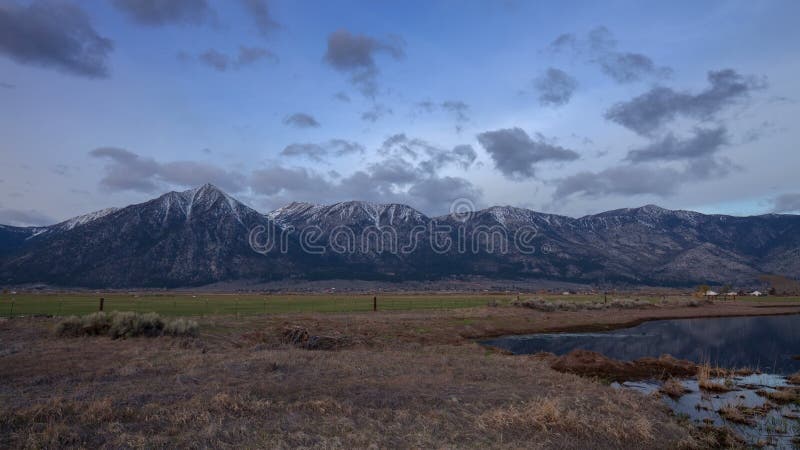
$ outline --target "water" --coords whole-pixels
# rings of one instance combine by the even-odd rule
[[[786,376],[800,371],[800,315],[778,316],[711,318],[651,321],[634,327],[599,333],[558,333],[502,337],[482,342],[520,354],[550,352],[560,355],[575,349],[584,349],[598,352],[617,360],[632,360],[643,357],[669,354],[678,358],[729,369],[746,368],[757,369],[764,373],[713,380],[731,387],[729,392],[708,392],[701,389],[694,378],[679,380],[689,393],[675,399],[661,394],[662,400],[678,415],[686,417],[698,425],[711,424],[730,428],[750,445],[781,449],[795,448],[795,443],[800,435],[800,403],[775,404],[764,398],[763,393],[788,387]],[[762,408],[764,412],[750,415],[748,423],[731,422],[718,412],[724,407],[743,408]],[[662,383],[656,380],[615,383],[615,387],[635,390],[648,395],[656,394]]]
[[[482,343],[508,350],[516,354],[530,354],[540,352],[550,352],[560,355],[579,348],[598,352],[617,360],[631,360],[643,357],[669,354],[678,358],[725,368],[751,368],[774,374],[787,375],[800,371],[800,314],[777,316],[710,318],[651,321],[629,328],[597,333],[561,333],[509,336],[483,341]]]

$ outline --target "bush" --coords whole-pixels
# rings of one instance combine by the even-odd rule
[[[70,316],[63,319],[56,325],[55,335],[72,337],[85,336],[97,336],[106,335],[115,339],[141,336],[154,337],[165,335],[174,336],[196,336],[199,329],[197,322],[181,318],[167,321],[155,313],[140,314],[133,312],[114,312],[107,314],[100,311],[83,317]]]
[[[181,318],[168,322],[164,328],[164,334],[172,336],[196,336],[200,327],[197,322]]]
[[[82,321],[80,317],[74,316],[70,316],[61,320],[57,325],[55,331],[56,335],[60,336],[64,336],[75,337],[83,335],[83,330]]]
[[[103,335],[107,334],[111,326],[112,319],[111,314],[107,314],[103,312],[96,312],[83,317],[82,322],[83,333],[87,335]]]

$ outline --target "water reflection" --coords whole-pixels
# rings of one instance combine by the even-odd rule
[[[595,351],[615,359],[630,360],[642,357],[666,354],[700,363],[708,361],[713,365],[729,368],[757,368],[765,372],[787,375],[800,370],[800,361],[792,358],[800,354],[800,315],[710,318],[652,321],[630,328],[601,333],[564,333],[511,336],[489,340],[484,343],[506,349],[517,354],[528,354],[542,351],[563,354],[578,348]]]

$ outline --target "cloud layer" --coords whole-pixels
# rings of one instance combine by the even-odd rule
[[[72,74],[93,78],[106,78],[109,74],[108,59],[114,47],[113,42],[96,31],[86,13],[78,6],[70,3],[58,1],[35,0],[31,3],[26,5],[10,1],[0,2],[0,53],[22,64],[53,68]]]

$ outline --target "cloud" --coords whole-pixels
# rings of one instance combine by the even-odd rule
[[[364,153],[365,149],[362,145],[356,142],[339,139],[333,139],[322,143],[294,143],[287,146],[281,151],[281,155],[291,157],[304,157],[316,161],[322,161],[329,156],[343,156],[356,153]]]
[[[462,101],[458,100],[449,100],[441,103],[441,108],[453,114],[458,122],[464,122],[470,120],[466,113],[469,109],[469,105]]]
[[[800,212],[800,193],[785,193],[776,197],[772,200],[773,206],[773,211],[777,213]]]
[[[659,130],[662,126],[678,117],[686,117],[695,119],[708,120],[727,106],[747,96],[755,90],[761,89],[765,86],[764,82],[753,77],[745,77],[730,69],[716,71],[709,71],[707,76],[710,86],[697,94],[676,91],[672,89],[658,86],[626,102],[617,103],[606,112],[605,117],[641,135],[647,136]]]
[[[9,208],[4,208],[0,207],[0,224],[23,227],[30,226],[39,226],[48,225],[56,223],[56,220],[48,215],[33,209],[24,210]]]
[[[610,52],[598,58],[597,62],[600,66],[603,72],[619,83],[629,83],[638,81],[648,77],[657,79],[668,78],[672,75],[672,69],[664,66],[657,66],[650,58],[643,54],[626,52],[622,53],[614,52]]]
[[[333,95],[334,99],[338,100],[342,102],[348,103],[352,100],[351,99],[345,92],[340,91]]]
[[[626,160],[636,163],[660,160],[664,161],[700,158],[712,156],[728,143],[727,131],[725,127],[719,127],[708,129],[696,128],[691,137],[683,139],[670,132],[662,138],[642,148],[629,151]]]
[[[379,70],[375,61],[375,56],[379,54],[385,54],[396,60],[402,59],[404,55],[404,42],[398,37],[382,40],[364,35],[355,35],[343,29],[331,33],[328,38],[327,47],[324,57],[325,61],[335,69],[342,72],[350,74],[350,80],[365,96],[374,97],[377,92],[377,77]]]
[[[113,42],[109,39],[100,35],[93,27],[87,14],[79,6],[60,1],[35,0],[31,3],[25,5],[10,1],[0,2],[0,53],[20,64],[44,67],[51,67],[71,74],[93,78],[104,78],[109,76],[107,61],[114,47]]]
[[[215,19],[215,13],[209,6],[206,0],[113,0],[112,4],[130,19],[138,24],[148,26],[161,26],[173,24],[184,24],[195,25],[202,24]]]
[[[599,66],[602,72],[618,83],[622,84],[636,82],[647,78],[654,79],[669,78],[672,74],[672,69],[665,66],[659,66],[649,57],[644,54],[617,50],[618,43],[609,29],[603,26],[598,26],[587,33],[586,37],[582,39],[571,33],[566,33],[557,37],[548,47],[554,53],[568,52],[585,59],[587,63]]]
[[[680,183],[681,175],[677,170],[669,168],[658,168],[629,165],[623,165],[609,168],[598,172],[580,172],[560,180],[554,194],[554,199],[562,199],[575,194],[586,197],[595,198],[611,194],[628,195],[654,194],[664,196],[674,193]]]
[[[264,36],[267,36],[277,29],[281,27],[272,17],[269,11],[269,6],[267,0],[241,0],[245,8],[250,14],[255,22],[257,30]]]
[[[362,113],[361,118],[362,120],[374,123],[376,122],[385,116],[393,114],[393,110],[389,108],[382,104],[378,104],[376,103],[368,110]]]
[[[17,87],[13,84],[12,84],[4,82],[0,82],[0,88],[9,89],[14,89]]]
[[[378,151],[379,154],[393,158],[418,162],[417,169],[428,175],[433,175],[444,166],[454,165],[467,170],[478,157],[475,151],[470,145],[458,145],[449,150],[439,147],[419,138],[409,138],[403,132],[387,137]]]
[[[239,54],[236,61],[236,67],[243,67],[264,60],[275,62],[278,60],[277,56],[270,50],[260,47],[254,47],[240,46],[239,50]]]
[[[93,157],[107,160],[106,173],[99,183],[111,191],[135,191],[149,193],[155,192],[163,188],[163,184],[193,187],[210,182],[230,192],[240,192],[243,188],[242,175],[236,172],[228,171],[213,165],[191,161],[178,161],[161,163],[151,158],[147,158],[125,149],[110,147],[103,147],[92,150],[89,155]]]
[[[562,70],[551,67],[535,81],[535,88],[539,94],[538,99],[540,104],[546,106],[560,106],[568,103],[572,96],[578,85],[577,80]]]
[[[291,115],[284,118],[283,123],[287,125],[293,126],[297,128],[315,128],[320,126],[319,122],[312,116],[308,114],[304,113],[295,113]]]
[[[210,67],[215,69],[219,71],[226,71],[230,63],[230,58],[225,54],[213,49],[209,49],[204,52],[198,56],[198,60],[202,62]]]
[[[277,56],[269,50],[261,47],[254,47],[240,46],[238,55],[235,59],[227,54],[214,49],[209,49],[198,55],[196,60],[220,72],[226,72],[229,68],[240,69],[252,65],[263,60],[275,62],[278,60]],[[184,61],[191,60],[192,56],[185,52],[179,52],[178,59]]]
[[[566,51],[575,51],[577,44],[577,39],[575,35],[571,33],[565,33],[560,35],[551,42],[548,47],[552,51],[556,53]]]
[[[548,143],[540,136],[538,140],[531,139],[526,132],[519,128],[513,128],[484,132],[477,136],[479,142],[490,155],[495,163],[495,167],[503,173],[506,177],[514,179],[532,178],[535,174],[535,167],[538,163],[546,161],[571,161],[579,158],[579,154],[574,151]]]

